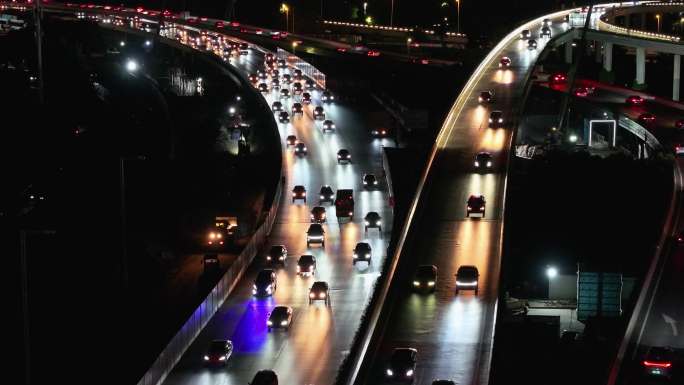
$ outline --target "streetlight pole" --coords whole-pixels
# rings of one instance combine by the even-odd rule
[[[457,6],[457,33],[460,34],[460,0],[456,0]]]
[[[407,54],[409,57],[410,59],[410,49],[412,40],[409,36],[409,38],[407,38]]]
[[[42,0],[36,0],[35,9],[35,32],[37,53],[38,69],[39,95],[39,101],[42,105],[45,102],[44,97],[44,73],[43,69],[42,46],[43,35],[42,28]]]
[[[393,25],[393,21],[394,5],[394,0],[391,0],[391,6],[390,23],[391,28]]]
[[[660,14],[656,14],[655,16],[657,21],[657,32],[660,33],[660,20],[661,16]]]

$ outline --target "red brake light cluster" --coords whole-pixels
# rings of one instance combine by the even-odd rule
[[[671,362],[657,362],[645,360],[644,359],[643,364],[644,366],[648,367],[665,368],[669,368],[672,366]]]

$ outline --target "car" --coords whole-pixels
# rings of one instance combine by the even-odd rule
[[[249,52],[249,45],[246,43],[240,43],[239,46],[239,50],[241,55],[247,55]]]
[[[489,152],[480,152],[475,156],[474,165],[477,170],[484,170],[486,171],[491,169],[493,165],[492,156]]]
[[[256,83],[259,79],[259,78],[257,74],[250,74],[249,77],[249,81],[252,83]]]
[[[283,106],[281,102],[279,101],[274,101],[272,104],[272,111],[274,112],[278,112],[282,111]]]
[[[288,135],[286,139],[286,145],[289,146],[295,146],[297,142],[297,137],[294,135]]]
[[[491,111],[488,122],[489,124],[489,128],[497,128],[503,126],[504,122],[503,116],[503,112],[498,110],[493,110],[495,111]]]
[[[458,268],[456,275],[456,284],[455,293],[458,294],[460,290],[474,290],[476,296],[479,290],[479,273],[477,267],[472,265],[463,265]]]
[[[297,142],[294,147],[294,154],[301,157],[307,155],[308,151],[307,147],[306,146],[303,142]]]
[[[223,246],[225,242],[225,237],[226,239],[224,232],[219,229],[214,228],[208,232],[207,239],[207,245],[219,248]]]
[[[387,367],[385,371],[385,377],[390,380],[405,381],[412,382],[414,377],[417,359],[417,350],[413,348],[394,348]]]
[[[256,277],[253,285],[252,294],[256,296],[272,296],[276,289],[277,285],[276,274],[274,270],[270,269],[263,269],[258,273]]]
[[[335,194],[331,186],[327,185],[322,185],[319,191],[319,204],[323,202],[328,202],[333,203],[334,201]]]
[[[268,317],[267,324],[268,331],[270,332],[272,329],[277,328],[289,329],[292,319],[293,311],[291,307],[287,306],[275,306],[271,312]],[[255,379],[250,383],[255,385]]]
[[[466,217],[470,217],[471,214],[476,213],[481,214],[484,218],[485,212],[486,202],[484,196],[477,194],[473,194],[467,199]]]
[[[529,39],[528,42],[528,47],[527,45],[528,50],[536,50],[538,45],[536,40],[532,39]]]
[[[302,185],[295,185],[293,189],[292,190],[292,203],[294,203],[296,199],[297,200],[303,200],[305,204],[306,202],[306,188]]]
[[[326,90],[327,91],[323,91],[321,97],[321,101],[325,103],[331,103],[334,101],[334,97],[331,92]]]
[[[370,50],[368,51],[367,52],[367,56],[370,57],[376,57],[380,56],[381,53],[378,51],[374,50]]]
[[[268,74],[264,72],[259,70],[257,74],[259,80],[260,80],[265,82],[268,78]]]
[[[372,250],[370,244],[365,242],[360,242],[356,244],[356,245],[353,251],[353,266],[358,262],[367,262],[369,265],[371,262],[372,254]]]
[[[283,245],[272,245],[266,257],[266,262],[273,265],[278,264],[284,265],[287,257],[287,252],[288,254],[287,248]]]
[[[489,103],[492,101],[493,97],[493,92],[491,91],[482,91],[478,97],[479,104],[480,103]]]
[[[576,87],[573,93],[577,97],[586,97],[589,95],[589,91],[587,87]]]
[[[677,143],[673,145],[675,158],[676,157],[680,157],[684,156],[684,144],[680,143]]]
[[[384,138],[388,136],[389,135],[389,131],[388,129],[383,127],[384,128],[375,128],[371,129],[371,136],[375,138]]]
[[[380,215],[377,212],[371,211],[366,214],[366,215],[364,219],[364,226],[365,232],[367,232],[369,228],[377,228],[381,233],[382,231],[382,227],[381,225],[382,223]]]
[[[291,95],[289,89],[285,88],[281,88],[283,89],[280,89],[279,96],[281,99],[289,99]]]
[[[289,74],[284,74],[283,73],[282,78],[283,83],[287,84],[291,84],[292,82],[292,76]]]
[[[303,76],[303,74],[301,70],[299,69],[295,69],[294,72],[294,76],[295,80],[302,80]]]
[[[299,82],[295,82],[292,86],[293,93],[296,95],[301,95],[303,91],[303,88],[301,83]]]
[[[643,113],[638,116],[638,120],[641,124],[646,125],[651,125],[656,121],[656,117],[654,114],[650,113]]]
[[[676,129],[680,130],[684,129],[684,119],[680,119],[676,121],[674,125]]]
[[[530,38],[531,37],[531,33],[530,30],[526,29],[522,31],[520,35],[520,38],[525,40]]]
[[[511,62],[512,63],[510,58],[506,56],[505,56],[501,58],[499,62],[499,67],[502,68],[508,68],[511,66]]]
[[[309,225],[307,232],[307,248],[313,243],[319,243],[323,247],[325,247],[325,232],[321,224],[315,223]]]
[[[311,222],[314,223],[322,223],[326,222],[326,210],[324,207],[320,206],[316,206],[312,208],[311,213]]]
[[[543,26],[540,31],[540,36],[543,37],[551,37],[551,31],[550,27],[546,26]]]
[[[203,357],[204,361],[207,365],[226,365],[233,352],[233,343],[229,340],[213,340],[209,345],[208,349]]]
[[[550,76],[549,81],[550,83],[555,85],[560,84],[564,84],[567,82],[567,78],[566,74],[562,73],[554,73],[554,74]]]
[[[314,81],[311,79],[307,79],[305,82],[305,88],[308,90],[314,90],[316,85]]]
[[[552,23],[551,19],[547,18],[544,18],[542,21],[542,26],[550,27],[552,24]]]
[[[664,379],[668,380],[672,379],[673,372],[674,350],[669,347],[654,347],[649,348],[647,352],[644,356],[641,362],[644,372],[647,377]]]
[[[274,77],[271,81],[271,89],[275,90],[279,90],[280,88],[280,83],[277,77]]]
[[[311,97],[310,93],[306,92],[303,92],[302,95],[302,103],[306,104],[310,104],[311,102]]]
[[[335,132],[336,128],[336,126],[332,120],[325,120],[322,125],[322,131],[324,132],[328,131],[333,132]]]
[[[280,111],[278,115],[278,119],[280,123],[289,123],[290,121],[289,113],[286,111]]]
[[[294,102],[292,106],[292,112],[293,116],[299,114],[299,115],[303,115],[303,107],[301,103],[297,102]]]
[[[329,287],[328,283],[324,281],[315,281],[309,291],[309,304],[312,305],[313,301],[320,300],[324,301],[326,306],[330,306],[330,302]]]
[[[351,155],[348,149],[340,149],[337,153],[337,163],[340,164],[343,162],[349,163],[353,162],[351,160]]]
[[[422,265],[418,267],[414,276],[413,285],[414,290],[419,291],[423,291],[434,292],[436,287],[437,273],[438,271],[436,266],[432,265]]]
[[[370,188],[374,187],[378,185],[378,182],[374,174],[368,173],[363,176],[362,180],[364,187],[369,188]]]
[[[296,269],[298,274],[302,276],[307,276],[311,275],[311,276],[315,275],[316,267],[316,258],[312,255],[307,254],[301,255],[298,260]]]
[[[278,59],[277,62],[277,66],[282,69],[283,69],[287,67],[287,62],[283,59]]]
[[[209,274],[220,273],[221,269],[218,254],[213,253],[209,254],[205,254],[203,257],[203,274]]]
[[[317,106],[314,108],[313,115],[314,119],[317,120],[325,120],[325,114],[324,110],[322,106]]]
[[[269,85],[263,82],[258,84],[258,90],[263,93],[265,93],[269,92]]]
[[[644,99],[641,96],[637,95],[631,95],[626,98],[626,103],[632,105],[641,105],[644,103]]]
[[[250,385],[278,385],[278,375],[274,371],[270,370],[259,370],[254,376],[249,384]]]

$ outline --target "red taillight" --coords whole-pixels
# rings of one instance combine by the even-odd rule
[[[657,362],[645,360],[643,361],[643,365],[647,367],[664,368],[669,368],[672,366],[671,362]]]

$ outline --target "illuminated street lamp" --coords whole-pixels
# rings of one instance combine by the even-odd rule
[[[286,18],[286,31],[290,32],[289,31],[289,12],[290,8],[286,3],[282,3],[280,8],[280,12],[285,14]]]
[[[138,63],[136,61],[132,59],[128,59],[126,63],[126,69],[127,71],[132,73],[137,71],[139,67]]]
[[[657,32],[660,33],[660,20],[661,16],[660,14],[656,14],[655,16],[657,23]]]
[[[298,47],[298,43],[299,42],[296,41],[292,42],[292,50],[293,54],[295,53],[296,49],[297,45]]]
[[[554,278],[558,275],[558,271],[556,267],[552,266],[547,266],[546,271],[546,275],[549,279],[553,279]]]
[[[363,8],[364,16],[366,16],[367,11],[367,7],[368,3],[366,2],[363,3]]]
[[[410,58],[410,50],[412,39],[410,36],[408,39],[407,37],[407,54]]]
[[[373,24],[373,20],[372,16],[366,16],[365,20],[366,24],[370,24],[369,25]]]

